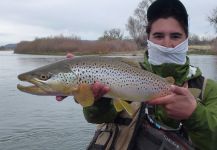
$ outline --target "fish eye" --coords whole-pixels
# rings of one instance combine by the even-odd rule
[[[47,80],[49,77],[47,75],[41,74],[40,77],[41,80]]]

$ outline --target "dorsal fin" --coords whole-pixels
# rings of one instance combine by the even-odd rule
[[[119,58],[116,58],[120,61],[125,63],[129,65],[137,68],[141,68],[138,62],[136,62],[128,58],[117,57]]]
[[[188,88],[191,93],[195,98],[199,98],[199,97],[201,93],[201,89],[193,88]]]

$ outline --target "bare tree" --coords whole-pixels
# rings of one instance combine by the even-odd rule
[[[211,16],[208,17],[208,22],[209,20],[210,24],[214,26],[216,32],[217,34],[217,7],[214,9],[213,10]],[[215,38],[212,43],[212,49],[217,52],[217,38]]]
[[[103,36],[98,39],[100,40],[122,40],[123,38],[123,34],[120,29],[116,28],[113,28],[113,29],[106,31],[108,30],[104,31],[104,32]]]
[[[147,21],[147,10],[150,5],[154,0],[142,0],[139,4],[137,8],[135,9],[134,14],[134,15],[129,17],[128,22],[127,26],[126,24],[127,31],[128,30],[130,35],[134,40],[140,48],[144,46],[145,43],[144,42],[146,38],[146,27],[148,22]]]
[[[208,17],[209,22],[213,25],[217,33],[217,6],[213,11],[211,15],[211,16]]]
[[[194,34],[190,34],[189,37],[189,44],[192,45],[196,45],[200,43],[200,39],[198,35]]]

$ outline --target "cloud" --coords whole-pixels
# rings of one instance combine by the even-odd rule
[[[186,8],[188,12],[189,16],[189,27],[190,27],[189,31],[192,33],[202,36],[208,36],[206,37],[212,36],[212,38],[215,34],[214,28],[212,27],[207,19],[208,16],[210,16],[213,9],[217,7],[217,2],[214,0],[198,1],[194,0],[188,1],[190,0],[182,0],[182,1]]]
[[[134,9],[138,6],[139,0],[132,1],[120,0],[116,1],[112,0],[111,1],[105,0],[93,0],[89,1],[85,0],[45,0],[21,0],[17,1],[11,0],[1,1],[0,3],[1,7],[0,12],[0,23],[5,22],[1,26],[2,31],[12,34],[12,41],[17,38],[16,42],[20,40],[32,39],[37,36],[40,37],[58,34],[73,34],[79,36],[83,39],[97,39],[106,30],[113,28],[119,28],[125,31],[125,25],[129,16],[133,14]]]
[[[141,0],[90,0],[92,1],[84,0],[21,0],[17,1],[11,0],[0,1],[0,32],[2,36],[0,38],[0,45],[10,43],[18,42],[22,40],[31,40],[36,37],[40,37],[63,34],[64,35],[76,35],[84,39],[90,39],[88,40],[96,39],[103,34],[104,31],[114,28],[119,28],[127,33],[125,26],[130,15],[131,16]],[[213,0],[200,1],[192,0],[193,1],[186,0],[182,0],[188,10],[190,18],[190,32],[197,34],[213,34],[214,30],[209,24],[206,18],[214,7],[217,7],[217,3]]]

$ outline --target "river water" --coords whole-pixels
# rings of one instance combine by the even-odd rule
[[[13,54],[13,51],[0,51],[0,126],[0,150],[74,150],[82,150],[86,148],[94,133],[95,125],[86,122],[83,116],[81,107],[73,101],[72,97],[67,98],[61,102],[56,102],[55,97],[47,96],[36,96],[20,92],[16,88],[17,83],[19,83],[17,76],[19,74],[49,63],[64,59],[64,56],[52,56],[30,55]],[[217,81],[217,56],[208,56],[190,55],[191,63],[192,64],[200,67],[204,75]],[[134,59],[142,60],[142,56],[130,56]]]

